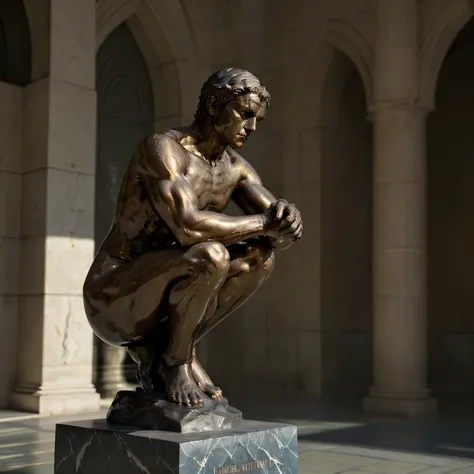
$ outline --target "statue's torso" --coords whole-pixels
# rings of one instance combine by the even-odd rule
[[[226,153],[216,165],[212,166],[204,161],[199,157],[187,151],[189,162],[188,168],[185,175],[193,188],[198,199],[198,206],[199,210],[207,210],[217,212],[221,212],[225,209],[229,202],[233,191],[237,183],[238,178],[237,171],[233,168],[230,156]]]
[[[137,170],[140,158],[137,151],[132,159],[123,181],[113,225],[102,247],[107,254],[114,257],[127,259],[152,249],[175,244],[175,239],[163,221],[153,209],[143,183],[139,178]],[[198,201],[198,209],[221,213],[229,203],[240,176],[238,169],[234,165],[235,159],[232,153],[225,152],[221,159],[211,165],[202,158],[183,147],[187,157],[187,166],[184,174],[196,194]],[[179,133],[173,130],[165,134],[179,142]]]

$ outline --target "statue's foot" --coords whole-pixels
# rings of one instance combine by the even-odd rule
[[[199,406],[203,406],[203,402],[199,394],[199,389],[193,377],[192,373],[191,364],[184,364],[173,366],[166,366],[163,364],[162,372],[167,393],[170,400],[181,405],[184,405],[188,407]]]
[[[214,400],[219,400],[223,398],[222,392],[220,388],[214,385],[212,381],[195,357],[191,365],[192,369],[192,374],[200,389],[207,395]]]

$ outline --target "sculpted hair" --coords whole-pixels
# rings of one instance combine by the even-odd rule
[[[266,103],[267,109],[270,105],[271,95],[261,83],[257,77],[245,70],[234,68],[226,68],[218,71],[211,75],[203,85],[200,94],[198,106],[194,117],[197,122],[203,122],[207,120],[210,115],[207,108],[210,97],[213,96],[216,98],[216,107],[220,107],[230,102],[234,97],[248,93],[254,93],[258,95],[261,101]]]

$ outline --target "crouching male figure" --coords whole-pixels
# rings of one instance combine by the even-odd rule
[[[95,333],[107,343],[126,347],[138,365],[138,378],[144,391],[152,394],[159,387],[167,393],[169,400],[189,407],[201,405],[203,393],[215,400],[222,398],[222,391],[214,385],[196,358],[195,347],[197,342],[252,295],[270,275],[274,266],[274,248],[286,248],[301,238],[303,226],[300,213],[293,204],[277,199],[265,188],[256,172],[238,152],[265,116],[271,97],[255,76],[244,70],[229,68],[214,73],[203,85],[194,122],[190,125],[150,136],[138,144],[123,180],[112,227],[96,256],[84,284],[84,299],[87,317]],[[233,199],[246,215],[234,217],[221,213]]]

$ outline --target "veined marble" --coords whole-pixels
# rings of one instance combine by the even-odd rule
[[[297,474],[298,457],[297,426],[245,420],[239,428],[225,431],[186,434],[160,431],[138,431],[132,428],[113,426],[102,420],[89,420],[57,425],[55,451],[55,474],[163,474],[225,474],[240,473],[283,474]]]

